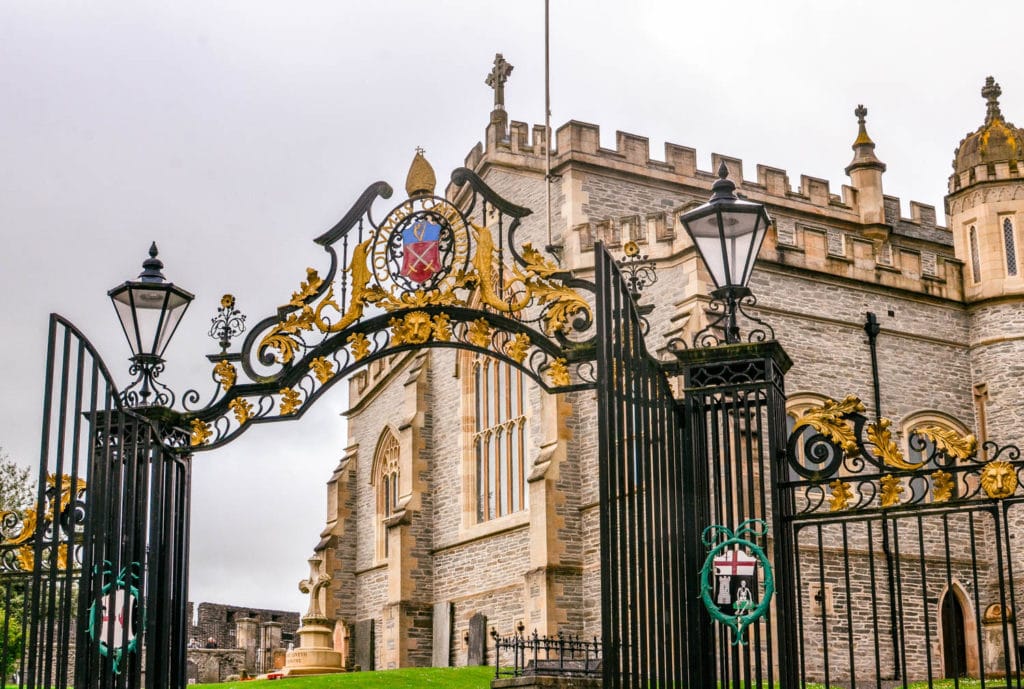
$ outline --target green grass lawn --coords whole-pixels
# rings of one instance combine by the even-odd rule
[[[275,680],[260,680],[214,684],[191,685],[198,688],[219,689],[415,689],[422,687],[435,687],[449,689],[487,689],[494,676],[494,667],[465,667],[461,668],[411,668],[394,670],[336,674]],[[980,689],[981,681],[974,679],[961,679],[955,687],[953,679],[936,679],[932,685],[933,689]],[[998,689],[1005,686],[1005,680],[990,679],[986,683],[986,688]],[[928,682],[916,682],[908,684],[908,689],[928,689]],[[825,689],[821,684],[808,684],[806,689]],[[866,682],[862,686],[873,687],[874,683]]]
[[[467,667],[463,668],[412,668],[384,671],[373,671],[304,677],[288,678],[277,680],[260,680],[214,684],[191,685],[197,687],[224,689],[414,689],[421,687],[435,687],[449,689],[487,689],[494,676],[494,667]]]

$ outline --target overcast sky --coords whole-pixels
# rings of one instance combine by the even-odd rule
[[[0,4],[0,369],[0,445],[25,464],[37,462],[47,313],[69,316],[94,342],[124,386],[128,351],[105,291],[138,273],[150,241],[157,240],[168,278],[198,295],[168,351],[167,380],[178,390],[209,385],[209,367],[202,355],[216,350],[206,332],[222,293],[233,292],[252,323],[272,313],[297,287],[308,266],[326,269],[325,254],[310,240],[333,225],[368,184],[382,178],[401,191],[415,146],[424,146],[442,181],[483,135],[493,96],[483,82],[497,51],[515,66],[506,89],[510,117],[537,124],[543,121],[543,3],[498,1],[142,2],[3,0]],[[787,169],[795,186],[801,173],[829,179],[838,194],[857,128],[852,110],[860,102],[869,107],[868,128],[885,163],[884,191],[902,197],[905,216],[911,199],[941,207],[954,147],[985,118],[979,90],[990,73],[1003,85],[1003,113],[1024,125],[1024,80],[1021,0],[971,4],[951,1],[592,2],[552,0],[552,108],[555,127],[572,118],[600,124],[603,144],[613,147],[616,128],[650,137],[652,154],[660,158],[664,140],[697,148],[699,167],[709,170],[712,151],[741,158],[751,179],[757,162]],[[256,427],[222,450],[196,456],[194,475],[191,599],[251,606],[306,609],[297,585],[324,521],[324,485],[345,446],[342,385],[300,421]]]

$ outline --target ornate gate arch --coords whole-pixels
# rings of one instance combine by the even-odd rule
[[[370,185],[339,223],[316,239],[331,259],[325,274],[308,267],[306,278],[277,313],[259,322],[246,337],[240,351],[211,356],[215,393],[199,409],[200,393],[191,390],[184,398],[194,451],[216,448],[256,424],[298,417],[336,381],[379,358],[422,347],[454,347],[488,354],[519,368],[550,393],[593,387],[595,380],[594,284],[563,270],[530,244],[516,242],[520,222],[532,212],[503,199],[468,168],[455,169],[451,182],[467,191],[460,207],[434,194],[435,174],[419,151],[410,169],[406,185],[409,197],[376,222],[371,211],[375,200],[392,196],[392,188],[383,181]],[[470,305],[474,293],[481,306]]]
[[[30,540],[35,558],[26,569],[33,586],[23,610],[27,641],[15,649],[22,661],[22,687],[184,687],[191,455],[221,446],[254,425],[297,418],[336,381],[376,360],[420,347],[456,347],[494,357],[520,369],[548,393],[595,389],[599,408],[599,484],[604,681],[610,687],[711,685],[718,679],[769,687],[774,681],[773,620],[755,625],[750,646],[713,629],[709,613],[700,607],[700,562],[752,535],[766,518],[766,474],[758,469],[781,447],[782,377],[789,363],[777,343],[731,345],[716,352],[672,349],[679,361],[669,365],[647,354],[645,321],[617,264],[600,243],[595,246],[594,281],[580,279],[516,236],[530,210],[503,199],[472,171],[460,167],[451,176],[459,202],[434,195],[435,174],[419,151],[406,179],[407,197],[376,222],[372,208],[393,192],[383,181],[370,185],[339,223],[316,239],[330,258],[324,274],[312,267],[286,304],[252,328],[236,353],[227,350],[243,319],[227,294],[210,333],[219,338],[222,351],[211,356],[213,389],[207,397],[192,389],[182,396],[184,411],[173,410],[175,396],[158,381],[162,360],[143,372],[144,388],[120,390],[88,341],[65,319],[51,316],[46,415],[39,476],[55,489],[41,491],[35,514],[47,513],[50,529],[10,531],[16,522],[1,514],[0,569]],[[736,529],[733,539],[718,547],[701,536],[714,520]],[[730,461],[737,465],[751,490],[731,486]],[[671,377],[681,375],[686,403],[677,402]],[[794,667],[779,666],[781,684],[793,685]],[[743,615],[744,628],[762,615]],[[66,661],[75,643],[74,668]]]

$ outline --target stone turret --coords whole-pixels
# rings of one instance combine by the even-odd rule
[[[846,174],[851,177],[852,186],[856,191],[856,206],[861,221],[870,231],[881,239],[888,238],[888,228],[885,224],[885,212],[882,182],[882,175],[887,166],[874,154],[875,144],[867,133],[865,121],[868,110],[862,105],[858,105],[854,112],[858,119],[859,129],[858,135],[852,146],[855,155],[852,161],[845,169]]]
[[[978,410],[978,428],[981,438],[1004,443],[1017,436],[1024,425],[1024,411],[1019,402],[1024,393],[1024,378],[1014,371],[1024,357],[1024,269],[1021,243],[1024,238],[1024,169],[1024,133],[1004,118],[999,105],[1000,86],[989,76],[980,92],[986,102],[985,122],[961,141],[955,152],[946,206],[958,258],[964,262],[963,291],[970,313],[970,353]]]

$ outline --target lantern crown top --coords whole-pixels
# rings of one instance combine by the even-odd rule
[[[154,240],[149,249],[149,258],[142,263],[143,271],[138,275],[140,282],[155,283],[165,282],[165,277],[161,272],[164,266],[162,261],[158,258],[158,249]]]
[[[734,182],[728,178],[728,169],[724,161],[720,165],[718,171],[718,180],[713,184],[712,189],[713,193],[710,202],[722,200],[737,200],[737,196],[735,192],[736,186]]]

